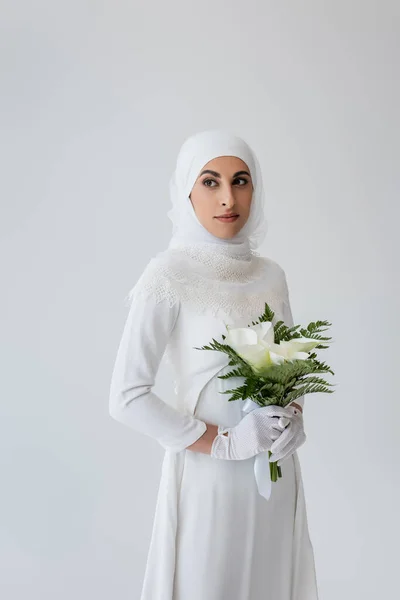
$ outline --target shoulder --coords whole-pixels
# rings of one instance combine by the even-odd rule
[[[268,256],[261,256],[259,257],[262,261],[262,262],[272,270],[276,272],[284,272],[283,267],[275,260]]]
[[[275,294],[282,298],[287,303],[290,295],[289,290],[288,282],[286,272],[284,268],[281,264],[269,257],[262,256],[264,257],[259,257],[266,263],[266,270],[268,281],[274,289]]]
[[[280,281],[286,284],[286,273],[282,265],[275,260],[269,257],[265,256],[260,256],[260,260],[264,263],[266,269],[269,277],[273,276],[276,281]]]
[[[171,308],[177,304],[179,299],[169,277],[168,262],[168,257],[164,252],[160,252],[150,260],[125,298],[125,302],[129,307],[132,303],[133,299],[137,296],[147,299],[152,299],[157,303],[165,300]]]

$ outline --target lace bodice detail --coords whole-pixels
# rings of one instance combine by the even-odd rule
[[[176,246],[169,250],[171,262],[175,264],[175,273],[178,273],[179,269],[187,269],[189,265],[198,270],[199,276],[210,280],[222,282],[237,282],[247,283],[259,277],[262,273],[263,260],[257,252],[249,249],[245,254],[235,254],[234,249],[228,249],[222,245],[217,247],[213,244],[202,243],[201,245],[186,245]]]
[[[205,243],[201,248],[194,246],[170,249],[160,253],[150,261],[136,284],[126,298],[127,303],[131,302],[136,294],[154,294],[158,302],[166,299],[171,307],[177,302],[186,303],[196,314],[210,313],[214,316],[234,315],[240,317],[260,315],[264,310],[266,300],[273,309],[279,308],[279,304],[285,292],[282,276],[283,270],[276,262],[251,250],[248,255],[234,258],[231,251],[227,255],[222,245],[217,252],[210,250]]]

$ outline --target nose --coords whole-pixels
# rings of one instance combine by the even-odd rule
[[[228,190],[224,192],[221,196],[221,204],[224,206],[232,207],[235,203],[235,199],[231,189],[229,188]]]

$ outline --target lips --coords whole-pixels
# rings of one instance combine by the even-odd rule
[[[239,215],[236,215],[232,216],[225,216],[215,217],[221,222],[228,223],[235,222],[239,217]]]

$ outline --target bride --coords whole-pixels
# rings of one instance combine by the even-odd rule
[[[230,401],[223,391],[240,385],[240,378],[223,379],[219,377],[230,370],[227,354],[198,350],[213,339],[221,342],[226,323],[238,327],[246,326],[263,314],[266,301],[275,312],[273,323],[283,319],[288,326],[293,325],[288,286],[284,270],[277,262],[256,252],[266,235],[262,177],[257,157],[244,139],[223,130],[207,130],[189,137],[182,145],[170,183],[171,209],[168,214],[173,224],[173,232],[168,247],[150,260],[128,296],[129,310],[112,373],[109,404],[111,416],[136,431],[154,438],[165,449],[152,533],[140,600],[318,600],[313,548],[309,535],[301,470],[296,450],[306,439],[303,420],[304,396],[284,408],[277,406],[260,407],[247,414],[242,409],[242,401]],[[272,484],[271,496],[267,499],[258,488],[254,472],[254,462],[257,455],[270,449],[282,470],[282,478]],[[165,354],[175,383],[175,394],[172,399],[160,398],[152,389],[160,363]]]

